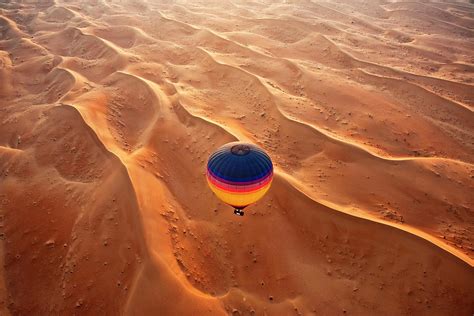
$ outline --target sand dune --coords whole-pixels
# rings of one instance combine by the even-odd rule
[[[474,114],[473,5],[466,1],[206,1],[92,0],[76,2],[59,0],[0,3],[0,314],[169,315],[342,315],[471,315],[474,310],[474,197]],[[229,207],[219,202],[206,185],[205,168],[209,154],[222,144],[237,140],[251,141],[263,147],[273,159],[276,172],[272,188],[262,201],[248,208],[244,218],[236,218]]]

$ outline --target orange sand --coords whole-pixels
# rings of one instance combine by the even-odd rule
[[[355,1],[249,1],[55,0],[0,3],[0,315],[119,315],[313,315],[471,315],[474,311],[474,40],[474,6],[467,1],[433,2]],[[206,186],[205,169],[208,155],[220,145],[237,139],[256,143],[269,152],[277,168],[273,187],[264,199],[247,209],[245,217],[234,217],[231,208],[219,202]]]

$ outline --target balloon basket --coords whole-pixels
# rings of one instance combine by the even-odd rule
[[[244,216],[244,211],[241,209],[234,209],[234,214],[238,216]]]

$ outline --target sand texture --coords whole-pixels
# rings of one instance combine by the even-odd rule
[[[470,315],[474,314],[474,6],[467,1],[315,0],[311,1],[171,0],[0,1],[0,315]],[[269,193],[239,218],[206,187],[206,165],[209,154],[221,145],[236,140],[252,142],[266,150],[275,164],[275,179]]]

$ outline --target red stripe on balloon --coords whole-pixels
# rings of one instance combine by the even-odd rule
[[[235,194],[248,194],[256,192],[270,184],[270,182],[263,185],[258,188],[253,188],[249,189],[241,188],[238,189],[232,188],[233,189],[218,187],[216,184],[210,183],[214,186],[225,192]]]
[[[256,191],[257,191],[265,186],[270,183],[273,177],[270,175],[265,178],[261,179],[260,182],[248,185],[243,185],[239,183],[238,185],[230,185],[226,183],[222,183],[219,178],[217,179],[210,174],[208,174],[208,178],[210,182],[221,190],[233,193],[250,193]]]
[[[273,177],[273,173],[265,177],[260,179],[256,182],[251,184],[245,184],[241,183],[231,184],[224,182],[219,178],[212,175],[212,174],[208,173],[207,176],[211,181],[211,182],[215,184],[221,188],[241,188],[239,187],[246,188],[252,188],[256,187],[257,188],[262,186],[260,185],[270,182]]]

